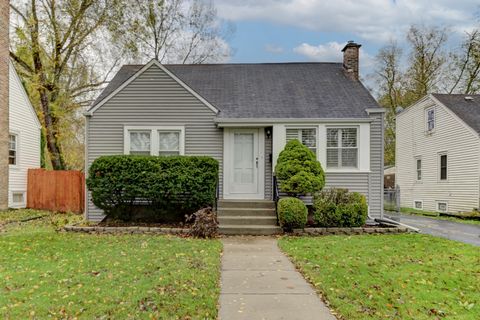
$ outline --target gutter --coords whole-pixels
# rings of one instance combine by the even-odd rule
[[[411,226],[385,217],[379,218],[374,218],[369,215],[368,214],[368,219],[370,219],[376,222],[382,223],[382,222],[398,226],[401,226],[406,228],[414,232],[419,233],[420,231],[420,229],[416,228]]]

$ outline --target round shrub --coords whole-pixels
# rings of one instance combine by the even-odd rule
[[[295,228],[302,228],[306,225],[307,219],[307,208],[305,204],[301,200],[296,198],[289,197],[287,198],[283,198],[279,200],[277,209],[279,222],[281,227],[288,230],[291,230]]]
[[[280,185],[280,190],[289,194],[294,195],[311,193],[315,193],[321,191],[325,184],[324,172],[319,161],[317,161],[314,153],[307,147],[303,145],[300,141],[295,139],[288,142],[283,150],[280,154],[275,169],[275,173]]]
[[[321,227],[356,227],[363,226],[366,221],[368,213],[368,208],[365,196],[356,192],[350,192],[346,189],[331,189],[329,190],[325,190],[315,196],[314,205],[314,223]]]
[[[214,205],[218,175],[218,162],[211,157],[197,156],[172,156],[166,157],[123,155],[98,157],[90,166],[87,186],[92,196],[92,200],[95,205],[104,211],[107,216],[123,220],[131,220],[135,214],[149,216],[148,220],[161,221],[171,220],[178,221],[183,220],[185,214],[190,214],[201,208]]]

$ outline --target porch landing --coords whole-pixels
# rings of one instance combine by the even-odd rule
[[[275,211],[275,202],[268,200],[220,200],[218,204],[217,215],[219,223],[219,233],[227,235],[270,235],[282,233],[282,229],[277,225],[277,217]]]

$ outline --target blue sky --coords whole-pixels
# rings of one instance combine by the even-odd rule
[[[405,47],[405,34],[411,24],[435,25],[449,28],[449,46],[456,46],[463,35],[468,31],[479,25],[480,2],[476,0],[323,0],[216,0],[215,4],[220,18],[230,21],[235,25],[235,32],[228,41],[234,53],[230,62],[270,62],[293,61],[341,61],[341,49],[348,40],[354,40],[362,45],[361,54],[361,72],[364,76],[372,72],[374,64],[374,57],[379,48],[393,40]]]

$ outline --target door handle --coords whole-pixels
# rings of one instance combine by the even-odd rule
[[[259,159],[257,156],[256,158],[256,168],[258,168],[258,163],[259,165],[258,161]]]

